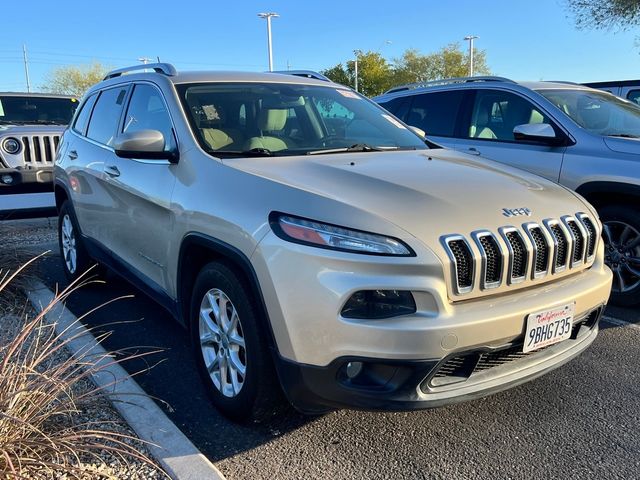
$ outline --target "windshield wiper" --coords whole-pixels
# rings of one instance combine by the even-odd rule
[[[239,151],[233,150],[209,150],[209,153],[216,156],[224,156],[226,155],[242,157],[269,157],[274,155],[274,152],[268,149],[264,148],[251,148],[253,149]]]
[[[614,134],[607,134],[607,136],[615,137],[628,138],[640,138],[640,135],[629,134],[625,133],[616,133]]]
[[[347,147],[327,149],[315,150],[308,151],[306,155],[316,155],[337,153],[356,152],[382,151],[393,150],[397,150],[399,147],[375,147],[365,143],[358,143]]]

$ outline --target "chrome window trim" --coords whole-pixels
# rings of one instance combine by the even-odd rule
[[[456,295],[463,295],[472,292],[475,285],[476,265],[477,259],[476,255],[468,241],[463,235],[457,234],[448,234],[450,235],[445,235],[440,238],[442,244],[450,260],[450,273],[453,280],[451,287],[453,291]],[[450,242],[459,240],[464,242],[469,250],[472,258],[471,271],[471,285],[468,287],[460,287],[457,271],[457,262],[449,244]]]
[[[569,264],[570,268],[574,268],[583,264],[586,250],[586,233],[584,228],[580,222],[574,216],[570,215],[566,215],[561,217],[561,222],[565,227],[571,237],[572,241],[571,254]],[[582,236],[582,250],[580,253],[580,260],[574,261],[575,250],[576,246],[576,239],[574,234],[572,230],[569,226],[570,221],[576,225]]]
[[[571,260],[570,254],[572,251],[572,237],[566,230],[566,228],[560,220],[556,219],[546,219],[542,222],[553,240],[554,248],[552,267],[552,274],[560,273],[566,270]],[[563,265],[557,267],[558,246],[558,242],[552,230],[552,227],[557,225],[560,229],[567,243],[567,257]]]
[[[522,227],[527,235],[527,236],[532,247],[532,256],[530,264],[530,269],[531,273],[530,278],[533,280],[543,278],[549,274],[554,257],[555,244],[553,239],[543,226],[535,222],[527,222],[522,224]],[[537,262],[538,251],[536,243],[531,232],[535,228],[539,229],[543,236],[548,249],[547,256],[547,262],[545,270],[542,272],[536,272],[535,266]]]
[[[530,259],[532,256],[532,248],[527,241],[518,228],[511,226],[506,226],[498,228],[498,230],[508,250],[508,261],[507,280],[507,284],[510,285],[521,283],[527,279],[529,268]],[[513,232],[520,238],[524,245],[527,256],[525,260],[525,271],[523,276],[513,277],[513,265],[515,256],[511,243],[508,239],[507,234]]]
[[[507,256],[502,246],[495,235],[490,230],[478,230],[471,233],[472,238],[473,238],[480,253],[481,266],[480,285],[481,290],[486,290],[500,287],[504,280],[506,261]],[[486,278],[488,263],[486,252],[480,240],[482,237],[491,237],[494,241],[501,257],[501,264],[499,280],[495,282],[487,282]]]
[[[584,229],[586,234],[585,251],[585,263],[589,263],[593,262],[597,253],[598,248],[598,244],[601,233],[597,222],[589,215],[583,212],[578,212],[575,216]],[[589,256],[588,253],[588,244],[591,239],[588,228],[586,226],[585,219],[591,222],[594,229],[594,233],[595,237],[594,242],[594,247],[593,254]]]

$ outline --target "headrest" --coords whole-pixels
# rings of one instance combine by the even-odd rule
[[[257,120],[258,128],[262,131],[273,131],[282,130],[286,124],[287,116],[287,109],[278,109],[264,108],[259,112]]]

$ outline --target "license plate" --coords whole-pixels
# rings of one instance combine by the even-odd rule
[[[523,352],[527,352],[551,345],[570,338],[571,334],[575,307],[575,303],[571,303],[566,305],[534,313],[528,314]]]

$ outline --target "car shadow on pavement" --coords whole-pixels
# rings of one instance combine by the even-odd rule
[[[104,283],[91,283],[80,288],[69,297],[66,303],[67,308],[77,317],[86,316],[81,320],[95,335],[112,332],[102,343],[107,350],[126,354],[161,349],[162,352],[123,362],[122,366],[131,374],[135,374],[135,379],[191,441],[212,461],[218,461],[268,442],[279,436],[313,421],[318,417],[303,416],[289,407],[268,422],[242,425],[229,421],[217,411],[208,398],[203,384],[197,372],[186,330],[173,319],[170,314],[144,294],[116,275],[108,273]],[[68,285],[63,275],[59,256],[54,254],[40,260],[39,265],[41,280],[52,290],[63,288]]]

